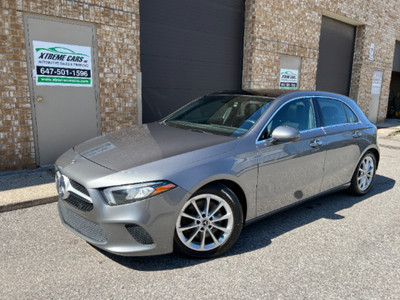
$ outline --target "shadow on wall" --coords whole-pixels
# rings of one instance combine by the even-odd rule
[[[395,180],[380,175],[376,175],[374,186],[367,195],[360,197],[351,195],[345,191],[340,192],[321,197],[272,216],[263,220],[259,221],[244,228],[238,241],[224,256],[231,256],[258,250],[271,244],[273,239],[293,230],[323,218],[334,220],[339,220],[345,218],[337,212],[348,208],[376,195],[383,193],[393,188],[395,184]],[[210,261],[210,259],[192,259],[172,254],[152,257],[123,257],[108,253],[98,249],[103,254],[118,263],[129,268],[142,271],[157,271],[189,267],[195,265],[205,262]]]

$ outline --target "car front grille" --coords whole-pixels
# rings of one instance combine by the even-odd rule
[[[75,181],[71,179],[70,178],[70,183],[73,188],[78,191],[82,193],[83,194],[88,195],[86,196],[90,197],[90,195],[87,189],[82,185]]]
[[[69,194],[68,198],[62,200],[65,201],[65,202],[81,211],[86,212],[90,212],[93,208],[93,204],[88,191],[84,186],[77,182],[69,178],[69,180],[68,178],[70,184],[68,190]]]
[[[64,201],[78,209],[82,211],[87,212],[91,211],[93,208],[93,204],[88,202],[82,198],[77,195],[76,195],[71,192],[68,198],[62,201]]]
[[[107,240],[105,235],[101,227],[97,224],[93,222],[86,219],[65,207],[64,205],[60,205],[60,213],[61,217],[65,224],[75,231],[90,239],[100,243],[104,243],[108,241]]]

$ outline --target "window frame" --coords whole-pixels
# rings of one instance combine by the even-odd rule
[[[317,108],[318,112],[318,118],[320,123],[319,124],[321,128],[327,128],[343,126],[349,124],[357,124],[361,122],[360,119],[353,109],[346,103],[343,101],[337,98],[321,96],[314,96],[315,104]],[[335,101],[341,103],[342,111],[343,109],[346,119],[346,123],[341,123],[330,125],[325,125],[321,106],[319,102],[319,99],[325,99]],[[350,120],[346,110],[345,107],[346,107],[353,113],[357,120],[356,122],[350,122]]]
[[[256,144],[264,143],[264,142],[272,139],[271,137],[262,139],[262,137],[264,134],[266,129],[277,113],[285,106],[292,102],[297,100],[304,99],[310,100],[312,109],[313,109],[315,128],[299,131],[301,133],[312,131],[321,128],[319,121],[319,117],[317,112],[316,111],[316,107],[314,101],[315,96],[300,96],[302,97],[297,97],[289,100],[282,104],[273,114],[267,121],[258,135],[256,140]]]
[[[260,144],[272,139],[271,137],[264,139],[261,138],[263,135],[267,127],[271,121],[280,110],[287,104],[293,101],[300,99],[311,99],[313,108],[316,125],[316,127],[308,130],[300,131],[300,133],[304,132],[308,132],[314,130],[327,128],[343,126],[349,124],[353,125],[362,123],[360,119],[356,112],[344,101],[340,99],[334,97],[326,96],[315,96],[311,95],[307,96],[296,97],[287,101],[280,106],[266,122],[256,139],[256,145]],[[330,100],[339,101],[342,105],[346,105],[353,113],[357,117],[357,122],[350,122],[345,109],[343,108],[345,112],[347,123],[336,124],[334,125],[324,126],[323,122],[321,109],[318,100],[319,98],[330,99]]]

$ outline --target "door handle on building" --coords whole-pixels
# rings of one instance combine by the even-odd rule
[[[43,99],[41,96],[37,96],[36,99],[36,101],[40,103],[41,101],[42,103]]]

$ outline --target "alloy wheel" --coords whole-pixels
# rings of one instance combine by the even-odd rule
[[[362,191],[364,191],[368,189],[373,179],[375,170],[375,167],[373,158],[369,155],[365,156],[360,164],[357,177],[357,182],[358,188]]]
[[[176,229],[177,235],[182,244],[188,248],[195,251],[209,251],[217,248],[226,242],[232,234],[234,225],[234,218],[232,210],[226,200],[219,196],[208,193],[206,194],[200,194],[192,198],[185,204],[180,213],[176,223]]]

